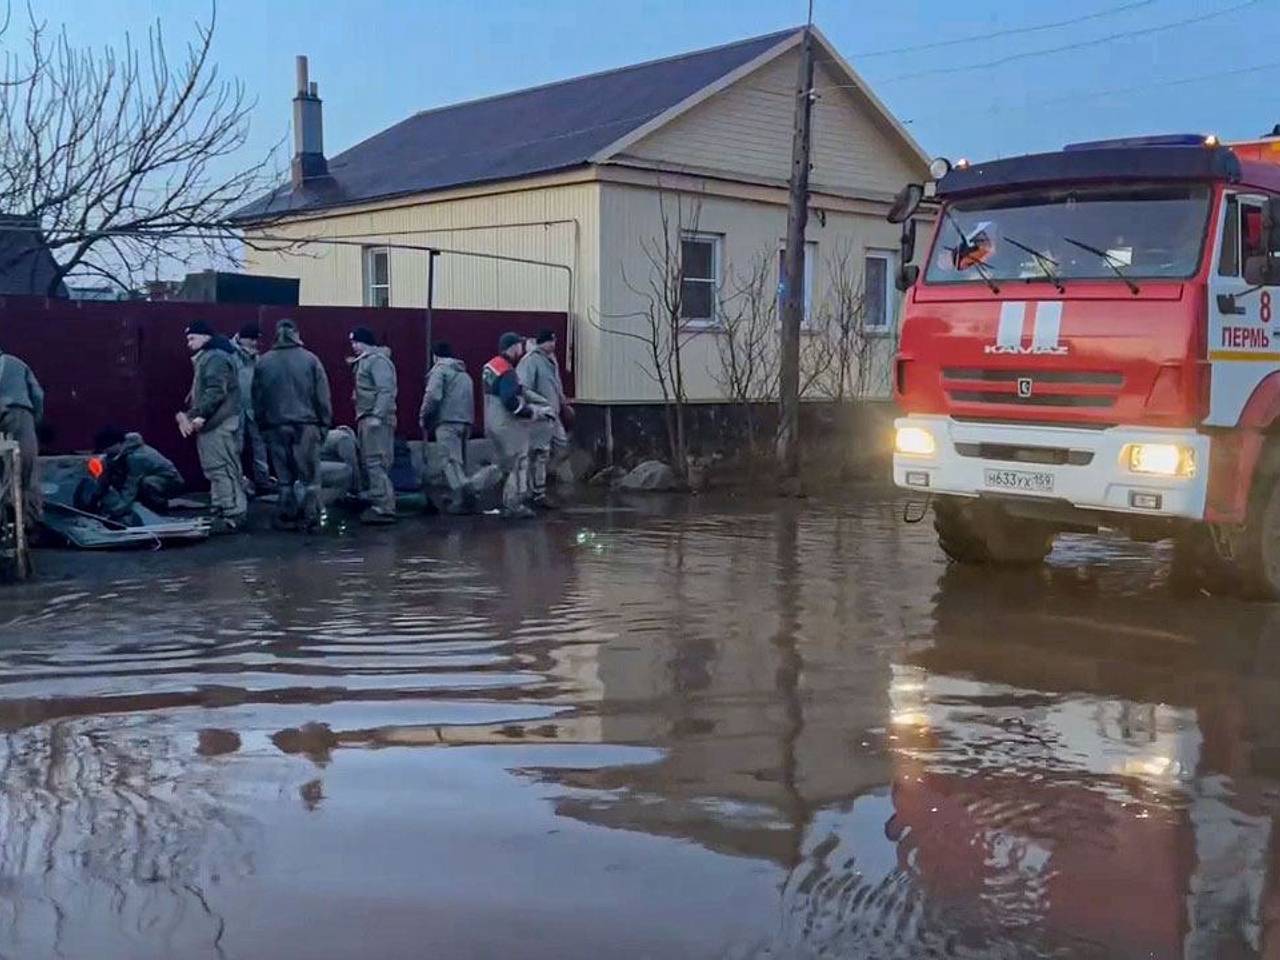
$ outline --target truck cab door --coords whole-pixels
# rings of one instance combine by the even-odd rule
[[[1257,194],[1225,194],[1209,277],[1207,313],[1207,341],[1211,375],[1209,413],[1204,423],[1214,426],[1235,426],[1244,406],[1261,380],[1280,366],[1280,340],[1274,323],[1269,289],[1252,290],[1243,277],[1243,267],[1247,257],[1264,253],[1263,214],[1266,198]]]

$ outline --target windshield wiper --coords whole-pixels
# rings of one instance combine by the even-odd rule
[[[1056,262],[1047,255],[1010,237],[1006,234],[1003,239],[1034,257],[1045,277],[1053,283],[1059,293],[1065,293],[1065,287],[1060,278],[1053,268],[1057,266]]]
[[[1124,282],[1132,293],[1136,296],[1140,291],[1139,286],[1121,269],[1121,265],[1128,266],[1122,260],[1109,252],[1072,238],[1063,236],[1063,240],[1079,248],[1096,255]]]
[[[943,207],[943,214],[956,230],[960,243],[958,247],[948,248],[953,252],[956,265],[958,270],[960,261],[966,253],[974,252],[977,248],[965,234],[963,229],[952,213],[949,207]],[[980,261],[974,261],[972,266],[993,293],[1000,293],[1000,288],[996,283],[989,268]]]

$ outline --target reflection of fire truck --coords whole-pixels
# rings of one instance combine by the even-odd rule
[[[905,416],[896,423],[895,483],[932,497],[941,546],[961,562],[1030,562],[1045,557],[1057,532],[1118,528],[1141,540],[1177,536],[1180,557],[1204,572],[1229,573],[1248,591],[1280,597],[1280,303],[1273,304],[1280,263],[1280,138],[1227,146],[1210,137],[1179,136],[1078,144],[1056,152],[976,164],[935,162],[930,189],[939,206],[932,244],[922,269],[905,266],[898,285],[908,290],[895,390]],[[905,222],[903,263],[909,261],[915,235],[910,217],[928,191],[914,184],[901,193],[890,219]]]

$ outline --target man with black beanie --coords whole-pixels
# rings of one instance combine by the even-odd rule
[[[393,523],[396,519],[396,500],[389,474],[393,461],[396,420],[397,378],[389,347],[379,346],[372,331],[362,326],[352,331],[350,338],[355,355],[350,361],[354,375],[354,401],[361,452],[367,477],[370,506],[361,516],[361,522],[375,524]]]
[[[210,498],[213,521],[211,532],[218,534],[235,532],[243,526],[247,516],[247,501],[241,478],[241,423],[243,410],[235,348],[227,338],[217,334],[207,322],[198,319],[186,329],[187,345],[193,356],[194,373],[187,409],[176,416],[180,432],[185,437],[195,436],[201,467],[210,485]]]

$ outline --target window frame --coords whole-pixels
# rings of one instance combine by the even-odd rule
[[[362,293],[363,305],[367,307],[380,308],[374,295],[374,290],[386,290],[386,307],[392,307],[392,260],[390,248],[384,245],[369,245],[361,248],[362,260]],[[375,282],[376,274],[374,259],[380,254],[386,257],[386,283],[382,284]]]
[[[686,283],[703,283],[711,288],[710,306],[711,316],[706,318],[698,318],[690,317],[685,314],[685,300],[682,288],[681,292],[681,326],[690,329],[714,329],[722,325],[719,307],[720,293],[722,287],[723,251],[724,234],[683,229],[680,234],[680,250],[679,279],[682,287]],[[684,246],[686,242],[710,244],[711,248],[711,277],[688,277],[685,272],[684,255]]]
[[[805,239],[804,286],[803,312],[801,329],[811,329],[814,325],[813,300],[816,270],[815,264],[818,258],[818,241]],[[780,239],[778,250],[778,278],[777,311],[779,326],[782,322],[783,306],[781,292],[783,271],[785,263],[786,239]]]
[[[870,335],[891,335],[895,332],[898,320],[899,295],[894,282],[898,251],[888,248],[869,247],[864,249],[863,266],[863,284],[864,296],[867,296],[867,264],[872,258],[885,261],[884,323],[871,325],[865,317],[862,326],[864,333]]]
[[[1224,198],[1221,231],[1221,242],[1219,248],[1216,269],[1217,276],[1228,277],[1239,277],[1241,273],[1242,227],[1239,198],[1238,194],[1230,194]],[[1224,258],[1230,252],[1232,264],[1224,263]]]

